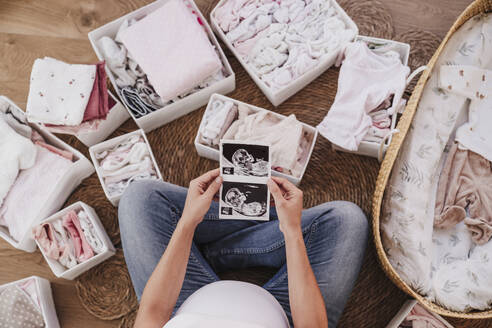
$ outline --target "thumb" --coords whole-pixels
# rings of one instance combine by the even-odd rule
[[[210,184],[204,194],[207,198],[212,199],[213,199],[214,196],[218,191],[222,183],[222,178],[221,176],[217,176]]]
[[[272,194],[275,201],[277,202],[283,199],[283,196],[281,191],[276,182],[271,179],[268,179],[267,184],[271,193]]]

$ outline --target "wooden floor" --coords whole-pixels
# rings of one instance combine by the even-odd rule
[[[87,38],[88,32],[151,1],[139,0],[80,0],[76,1],[58,0],[41,1],[29,0],[0,0],[0,94],[6,95],[22,107],[25,107],[29,85],[28,82],[33,61],[37,57],[52,56],[68,62],[81,63],[94,63],[97,59]],[[31,254],[16,250],[0,239],[0,284],[32,275],[44,277],[51,281],[58,315],[62,327],[85,327],[98,328],[118,326],[118,321],[101,321],[91,316],[81,307],[72,282],[61,279],[56,279],[38,251]],[[429,31],[443,37],[455,19],[471,1],[467,0],[381,0],[391,12],[395,28],[397,33],[413,28]],[[217,1],[198,0],[197,4],[201,9],[210,8]]]

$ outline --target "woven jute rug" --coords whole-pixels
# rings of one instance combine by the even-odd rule
[[[379,165],[376,159],[333,151],[330,142],[319,136],[305,175],[300,186],[305,195],[304,206],[309,207],[332,200],[347,200],[358,204],[368,216]],[[84,274],[77,282],[77,290],[82,303],[91,314],[106,320],[121,319],[120,327],[131,327],[134,322],[137,304],[126,267],[120,249],[117,255]],[[388,280],[378,265],[373,243],[369,241],[365,259],[357,282],[338,327],[384,327],[398,311],[407,297]],[[219,163],[198,157],[193,143],[204,109],[204,107],[148,134],[149,141],[164,179],[178,185],[187,186],[190,180],[210,169],[217,168]],[[323,119],[333,102],[337,89],[338,69],[332,67],[309,85],[277,108],[273,107],[231,53],[223,47],[236,75],[236,90],[227,96],[286,115],[294,113],[300,121],[315,126]],[[339,2],[359,26],[360,34],[386,38],[395,37],[391,14],[379,1],[344,0]],[[76,190],[67,203],[82,200],[95,208],[115,245],[121,248],[117,219],[117,210],[106,199],[97,177],[93,175]],[[410,31],[395,38],[411,45],[410,65],[414,67],[426,63],[439,44],[439,39],[430,33]],[[251,268],[245,271],[223,273],[222,278],[244,280],[260,284],[271,277],[274,272],[261,268]],[[198,0],[197,4],[207,18],[217,1]],[[130,119],[110,137],[136,130],[136,126]],[[87,148],[73,137],[64,137],[68,142],[87,153]],[[487,327],[478,322],[472,327]],[[461,320],[449,320],[453,323],[462,324]]]

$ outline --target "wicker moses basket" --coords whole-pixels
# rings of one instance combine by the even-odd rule
[[[394,164],[418,106],[424,88],[432,70],[437,60],[449,39],[458,29],[462,25],[468,20],[478,14],[492,12],[492,0],[477,0],[470,4],[466,9],[458,18],[451,28],[427,65],[428,69],[421,76],[409,100],[403,115],[401,117],[397,127],[401,133],[395,134],[384,159],[381,165],[374,193],[372,213],[373,217],[373,233],[378,256],[383,269],[389,278],[402,290],[419,301],[424,306],[436,313],[447,316],[452,317],[474,319],[479,319],[492,318],[492,310],[468,312],[469,313],[451,311],[433,303],[416,292],[403,281],[390,263],[383,248],[380,231],[380,219],[382,203],[385,189],[387,184]]]

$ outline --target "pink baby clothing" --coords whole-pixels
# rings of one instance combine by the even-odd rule
[[[44,254],[51,259],[58,260],[60,256],[63,252],[63,248],[59,244],[57,239],[55,233],[52,223],[44,223],[36,226],[33,230],[33,237],[38,243]]]
[[[436,317],[430,313],[424,308],[421,305],[417,303],[410,312],[407,316],[402,324],[402,327],[423,328],[448,328],[445,324]]]
[[[105,119],[109,111],[109,107],[108,98],[110,98],[108,94],[106,81],[105,62],[103,61],[96,64],[95,80],[91,94],[86,108],[84,113],[83,122],[92,120],[97,119]]]
[[[44,206],[51,195],[56,189],[60,181],[72,166],[72,161],[56,154],[38,145],[35,145],[37,152],[35,163],[32,167],[21,171],[0,208],[0,221],[4,221],[8,228],[12,238],[18,241],[28,232],[34,219],[38,218],[39,213]]]
[[[94,253],[91,247],[87,241],[80,225],[79,219],[76,212],[72,210],[65,215],[62,220],[63,226],[68,232],[70,237],[73,241],[75,249],[75,255],[79,263],[85,261],[94,256]]]
[[[182,0],[170,0],[161,7],[140,20],[120,33],[121,40],[131,55],[147,75],[149,81],[165,103],[192,90],[208,78],[221,70],[222,64],[204,29],[186,6]]]
[[[71,161],[73,160],[73,153],[67,150],[64,150],[54,146],[46,143],[43,137],[38,131],[34,130],[33,130],[31,138],[34,143],[35,144],[48,150]]]
[[[483,156],[490,161],[492,161],[492,130],[491,126],[492,120],[492,70],[482,69],[474,66],[466,65],[442,65],[439,72],[440,86],[448,92],[454,93],[468,98],[471,100],[468,113],[468,122],[459,127],[456,132],[456,136],[455,140],[459,142],[462,147],[469,149]]]
[[[458,144],[454,143],[450,150],[443,169],[439,178],[435,207],[435,213],[434,226],[440,228],[447,228],[452,227],[463,220],[468,229],[471,233],[473,241],[480,245],[487,243],[490,239],[492,235],[492,169],[491,162],[478,154],[468,150],[463,150],[459,148]]]
[[[357,150],[360,143],[372,125],[372,120],[369,113],[375,109],[391,95],[393,95],[392,105],[387,112],[392,115],[398,106],[406,86],[406,79],[409,73],[409,68],[401,63],[400,59],[395,57],[378,55],[371,51],[364,42],[355,42],[347,45],[345,51],[345,59],[340,69],[337,93],[333,104],[327,115],[317,127],[320,134],[335,144],[345,149],[353,151]]]

